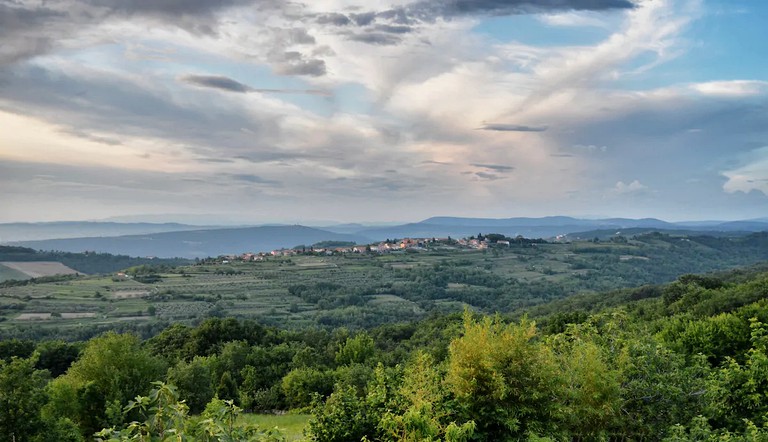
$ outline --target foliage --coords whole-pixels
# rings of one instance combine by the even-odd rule
[[[147,396],[138,396],[125,407],[124,412],[128,414],[138,413],[143,419],[131,422],[121,429],[107,428],[96,433],[96,441],[103,442],[143,441],[167,441],[198,440],[204,442],[236,442],[246,440],[260,442],[281,442],[285,439],[275,430],[263,431],[254,426],[234,424],[241,410],[230,401],[215,399],[208,404],[200,419],[190,417],[188,408],[184,402],[178,400],[178,394],[174,386],[160,382],[154,382],[155,388],[151,390]]]
[[[8,363],[0,359],[0,436],[5,440],[16,440],[21,441],[30,440],[39,430],[42,423],[40,418],[39,411],[47,399],[43,388],[48,380],[48,373],[35,368],[36,358],[21,359],[13,356]]]
[[[424,321],[388,325],[368,330],[281,329],[237,318],[211,318],[194,325],[173,325],[144,343],[135,335],[110,332],[77,345],[59,341],[0,340],[0,400],[0,426],[33,441],[80,441],[105,427],[104,440],[178,440],[224,440],[279,437],[266,431],[250,433],[235,421],[240,406],[250,410],[313,409],[306,436],[313,440],[429,441],[448,440],[765,440],[768,406],[768,300],[766,271],[748,269],[714,275],[685,275],[670,285],[638,288],[573,298],[536,310],[541,329],[527,317],[487,316],[467,308],[463,316],[434,314]],[[407,270],[399,282],[383,288],[392,293],[417,284],[464,296],[481,293],[503,299],[503,292],[517,283],[492,272],[489,277],[468,258]],[[317,289],[336,295],[351,287],[344,284],[321,284],[310,277],[297,283],[297,294]],[[601,242],[599,247],[612,247],[619,243]],[[631,248],[634,239],[618,245]],[[403,296],[423,296],[430,291]]]
[[[140,347],[140,341],[136,336],[109,332],[88,342],[80,358],[69,368],[65,374],[55,379],[49,386],[51,400],[48,405],[51,415],[69,418],[81,427],[84,435],[88,435],[109,424],[118,424],[123,420],[120,411],[120,404],[143,392],[150,382],[161,377],[165,370],[163,362]]]
[[[451,343],[446,379],[450,390],[459,402],[459,413],[465,421],[475,420],[477,427],[477,434],[485,440],[500,440],[525,436],[528,432],[543,433],[550,430],[558,412],[552,400],[558,385],[555,357],[551,350],[534,340],[536,333],[535,325],[525,320],[518,325],[506,325],[498,318],[487,317],[477,322],[466,312],[463,336]]]

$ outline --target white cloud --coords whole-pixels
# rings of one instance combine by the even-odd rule
[[[731,80],[729,81],[715,81],[691,84],[690,88],[695,91],[704,95],[732,97],[741,97],[759,95],[768,91],[768,82],[763,81],[743,80]]]
[[[745,157],[743,165],[731,170],[721,172],[727,179],[723,186],[723,190],[728,193],[742,192],[748,193],[754,190],[761,192],[768,196],[768,146],[766,146],[755,150]]]
[[[623,181],[618,181],[612,189],[615,194],[621,195],[632,194],[641,192],[645,191],[649,188],[644,185],[637,180],[635,180],[626,185]]]
[[[590,12],[571,11],[562,13],[548,14],[539,15],[537,18],[541,22],[550,26],[571,27],[595,27],[607,29],[612,25],[604,14],[598,14]]]

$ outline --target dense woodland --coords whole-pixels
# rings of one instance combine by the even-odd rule
[[[90,441],[96,433],[104,440],[157,440],[181,433],[199,440],[281,440],[279,433],[232,424],[238,411],[312,410],[307,438],[318,441],[423,440],[764,440],[768,435],[768,271],[748,269],[715,275],[684,275],[671,284],[606,293],[542,308],[523,318],[473,313],[435,315],[424,321],[386,325],[355,333],[345,328],[286,330],[231,318],[210,318],[196,326],[176,324],[145,340],[129,333],[108,332],[84,342],[5,340],[0,342],[0,432],[6,440]]]

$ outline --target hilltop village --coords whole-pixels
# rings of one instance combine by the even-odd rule
[[[269,257],[280,257],[303,255],[327,256],[349,254],[383,254],[397,252],[416,252],[436,249],[451,250],[481,250],[495,247],[530,246],[546,243],[544,239],[530,239],[519,236],[513,238],[498,234],[479,235],[461,239],[445,238],[417,238],[387,239],[381,242],[361,245],[341,242],[327,241],[308,246],[301,245],[291,248],[278,249],[267,252],[248,252],[237,255],[225,255],[218,257],[218,261],[262,261]]]

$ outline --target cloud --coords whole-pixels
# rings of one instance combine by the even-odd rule
[[[308,59],[302,54],[298,52],[285,52],[282,56],[276,57],[272,57],[271,61],[275,62],[274,70],[277,74],[284,75],[295,75],[317,77],[325,75],[327,71],[325,61],[321,59]]]
[[[180,78],[181,81],[195,86],[217,89],[229,92],[244,93],[254,92],[261,93],[288,94],[303,94],[325,96],[331,96],[330,92],[318,89],[283,89],[261,88],[254,88],[244,84],[225,76],[201,75],[185,75]]]
[[[564,12],[538,15],[537,19],[543,23],[550,26],[567,27],[594,27],[608,29],[609,25],[604,18],[593,13],[587,13],[581,12],[570,11]]]
[[[612,190],[616,194],[620,195],[633,194],[645,191],[649,188],[642,184],[637,180],[635,180],[630,183],[626,184],[622,181],[618,181]]]
[[[695,91],[705,95],[732,97],[742,97],[759,95],[768,91],[768,82],[764,81],[733,80],[729,81],[715,81],[692,84],[690,87]]]
[[[754,150],[743,156],[740,166],[720,173],[728,179],[723,185],[723,190],[728,193],[742,192],[747,193],[754,191],[762,192],[764,195],[768,195],[768,145]]]
[[[604,153],[608,151],[608,147],[604,145],[599,146],[594,144],[589,144],[585,145],[581,144],[576,144],[571,147],[577,151],[581,151],[589,153],[597,153],[599,152]]]
[[[252,174],[229,174],[228,176],[237,181],[245,182],[253,184],[259,184],[272,185],[272,186],[282,184],[278,181],[269,179],[266,179],[260,176]]]
[[[583,10],[593,10],[591,11],[618,9],[631,9],[635,7],[634,3],[628,0],[539,0],[535,1],[529,0],[456,0],[452,1],[436,0],[423,0],[405,8],[414,15],[422,17],[443,17],[447,18],[465,15],[489,15],[494,16],[526,14],[554,11]]]
[[[71,37],[82,34],[91,28],[121,19],[158,21],[164,25],[183,29],[191,33],[201,35],[214,35],[218,26],[217,14],[232,7],[255,4],[262,8],[274,7],[279,4],[276,0],[191,0],[185,1],[169,0],[61,0],[54,2],[39,2],[13,1],[0,3],[0,65],[15,63],[39,55],[44,54],[58,47],[78,42],[71,41]]]
[[[511,124],[499,123],[488,123],[478,128],[479,130],[498,131],[523,132],[544,132],[549,128],[546,126],[531,126]]]
[[[101,136],[75,129],[62,129],[61,132],[65,134],[71,135],[88,140],[107,145],[112,146],[118,146],[124,144],[119,140],[117,138]]]
[[[351,33],[348,38],[351,40],[364,43],[376,45],[395,45],[401,42],[402,39],[397,35],[379,32],[369,32],[367,33]]]
[[[475,172],[474,175],[482,180],[493,181],[494,181],[506,178],[505,177],[490,173],[486,172]]]
[[[182,81],[193,85],[217,89],[232,92],[244,93],[253,91],[253,88],[227,77],[223,76],[199,75],[187,75],[181,78]]]
[[[472,163],[471,165],[476,167],[483,168],[491,170],[498,172],[505,173],[516,169],[512,166],[500,165],[490,164],[484,164]]]
[[[352,24],[352,20],[346,15],[338,12],[331,13],[327,13],[319,14],[315,16],[315,21],[319,24],[323,25],[346,26]]]

